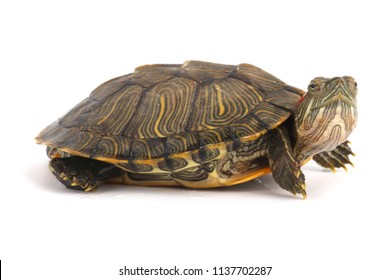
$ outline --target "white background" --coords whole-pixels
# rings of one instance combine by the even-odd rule
[[[0,254],[4,279],[254,279],[258,277],[219,277],[210,275],[213,266],[274,266],[271,275],[263,279],[390,279],[389,262],[389,229],[390,200],[388,135],[389,117],[389,7],[385,1],[198,1],[37,1],[2,1],[0,5],[1,158],[0,207]],[[355,168],[333,174],[312,163],[304,167],[307,180],[308,200],[303,200],[280,189],[269,176],[230,189],[194,190],[105,185],[93,194],[67,190],[49,173],[44,147],[35,145],[34,137],[46,126],[88,95],[92,89],[107,79],[132,72],[136,66],[151,63],[180,63],[190,59],[195,59],[229,64],[250,63],[262,68],[292,85],[305,89],[310,80],[316,76],[352,75],[359,83],[359,123],[351,138]],[[147,268],[170,267],[210,269],[209,275],[199,277],[119,277],[119,269],[125,266],[133,268],[140,266]]]

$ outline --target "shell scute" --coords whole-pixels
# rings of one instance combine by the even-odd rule
[[[213,81],[217,79],[222,79],[227,77],[233,70],[236,66],[228,65],[218,64],[200,61],[186,61],[179,69],[176,76],[184,77],[195,81],[198,83],[202,83],[210,81]]]
[[[267,93],[275,91],[277,89],[286,85],[284,82],[272,75],[258,67],[248,64],[240,64],[233,71],[230,76],[241,80],[254,86],[262,92]]]
[[[91,155],[91,158],[114,158],[119,160],[126,159],[130,158],[130,149],[132,144],[131,140],[125,137],[117,136],[105,136],[100,139],[95,148],[95,149]]]
[[[122,168],[130,172],[141,173],[145,173],[150,172],[154,169],[152,165],[144,163],[136,163],[132,161],[128,161],[127,163],[123,163],[119,164]]]
[[[154,138],[152,139],[133,139],[132,141],[129,159],[135,160],[140,159],[151,159],[160,158],[164,153],[164,143],[163,138]]]
[[[130,75],[128,77],[127,83],[140,85],[145,88],[148,88],[159,83],[169,79],[178,71],[181,65],[177,65],[173,64],[174,65],[164,64],[157,64],[153,65],[145,65],[137,67],[134,72]]]
[[[179,133],[181,134],[171,135],[165,138],[164,147],[165,151],[165,155],[170,155],[175,154],[182,153],[186,151],[190,151],[199,148],[199,141],[197,133]]]
[[[208,172],[204,170],[201,166],[193,166],[195,167],[191,167],[178,172],[175,172],[169,175],[172,177],[172,178],[185,181],[195,181],[195,182],[204,180],[208,178]]]
[[[127,127],[129,122],[134,116],[136,112],[138,104],[143,93],[143,89],[138,86],[126,86],[114,94],[107,96],[105,100],[101,101],[97,107],[90,113],[85,125],[89,130],[101,134],[113,135],[117,136],[122,135]]]
[[[298,101],[300,100],[304,93],[303,91],[297,91],[299,90],[293,91],[289,89],[291,88],[283,88],[273,92],[265,97],[265,101],[266,101],[272,104],[285,109],[293,113],[296,109]]]
[[[196,82],[182,78],[176,77],[165,82],[159,83],[144,93],[137,109],[137,112],[132,119],[128,121],[127,127],[122,135],[132,138],[161,138],[180,133],[184,131],[186,126],[188,117],[192,106],[192,100],[195,90]]]
[[[93,100],[97,101],[101,100],[114,93],[126,86],[128,82],[130,75],[131,74],[127,74],[116,78],[111,79],[105,82],[99,86],[94,90],[92,92],[90,95],[90,99]]]
[[[243,81],[231,78],[227,78],[223,80],[214,81],[213,83],[208,83],[200,86],[198,96],[192,109],[193,111],[191,115],[190,126],[190,131],[200,131],[209,129],[213,129],[233,123],[249,113],[251,109],[252,109],[263,100],[261,93],[251,86],[246,85]]]
[[[255,115],[259,121],[261,126],[266,128],[268,130],[272,129],[279,125],[282,122],[288,118],[291,114],[288,110],[276,106],[271,103],[265,102],[264,102],[260,104],[252,111],[253,115]]]
[[[197,151],[193,153],[192,154],[192,160],[196,162],[197,163],[201,164],[205,163],[214,159],[220,155],[220,150],[217,148],[212,148],[202,147]]]
[[[253,112],[255,112],[258,109],[254,109],[251,113],[242,118],[234,123],[230,128],[231,132],[236,136],[239,138],[248,136],[249,135],[253,135],[257,133],[259,133],[263,134],[267,132],[267,127],[263,126],[262,123]],[[261,106],[257,106],[257,108],[259,107]]]
[[[158,163],[159,168],[164,171],[173,171],[184,168],[185,167],[189,164],[188,163],[185,159],[181,158],[172,158],[166,157],[168,158],[165,158],[159,162]]]
[[[72,135],[73,136],[67,140],[63,145],[64,148],[71,151],[78,151],[76,152],[82,155],[88,155],[88,157],[95,152],[96,148],[96,147],[102,138],[101,136],[88,131],[78,131],[76,134]]]

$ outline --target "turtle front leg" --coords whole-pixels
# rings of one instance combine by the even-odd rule
[[[87,158],[76,156],[61,158],[55,158],[50,161],[49,168],[59,181],[67,187],[67,188],[72,189],[86,191],[94,191],[99,185],[112,178],[121,176],[124,171],[112,164]]]
[[[295,195],[297,194],[301,194],[303,198],[306,198],[305,183],[305,177],[301,170],[300,165],[292,156],[292,148],[289,133],[282,125],[272,131],[269,136],[270,137],[268,150],[269,164],[274,180],[284,189]]]
[[[354,154],[349,146],[349,141],[345,141],[345,142],[336,147],[334,150],[327,152],[323,152],[313,156],[313,160],[317,162],[320,166],[331,169],[334,173],[335,172],[335,168],[342,168],[346,170],[347,170],[346,165],[349,164],[353,166],[352,162],[350,161],[349,156]]]

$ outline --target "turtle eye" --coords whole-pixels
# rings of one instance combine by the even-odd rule
[[[318,86],[315,82],[311,82],[308,87],[310,91],[311,90],[313,91],[318,90]]]
[[[358,86],[356,82],[354,81],[350,84],[353,84],[349,87],[352,88],[351,91],[353,94],[354,95],[356,95],[357,94]]]
[[[353,89],[356,91],[358,87],[358,86],[357,82],[354,82],[353,85]]]

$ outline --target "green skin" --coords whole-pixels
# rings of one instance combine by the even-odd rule
[[[353,154],[347,140],[357,122],[357,111],[356,104],[357,86],[355,80],[351,77],[345,76],[330,79],[319,77],[312,80],[309,85],[307,93],[300,103],[295,114],[284,123],[260,139],[258,145],[259,149],[266,152],[260,156],[268,158],[268,165],[276,182],[284,189],[294,194],[301,194],[305,199],[306,195],[305,178],[300,167],[308,160],[312,158],[320,165],[326,168],[345,168],[346,164],[352,164],[348,157]],[[55,176],[68,188],[88,191],[95,190],[97,186],[112,178],[123,176],[125,171],[109,163],[76,156],[64,155],[64,158],[53,158],[48,166]],[[243,166],[247,168],[254,162],[253,158],[245,161],[244,157],[238,157],[242,161],[234,162],[235,166]],[[228,160],[221,158],[221,174]],[[51,151],[48,147],[49,158]],[[248,169],[239,171],[244,172]],[[236,156],[240,156],[237,152]]]

